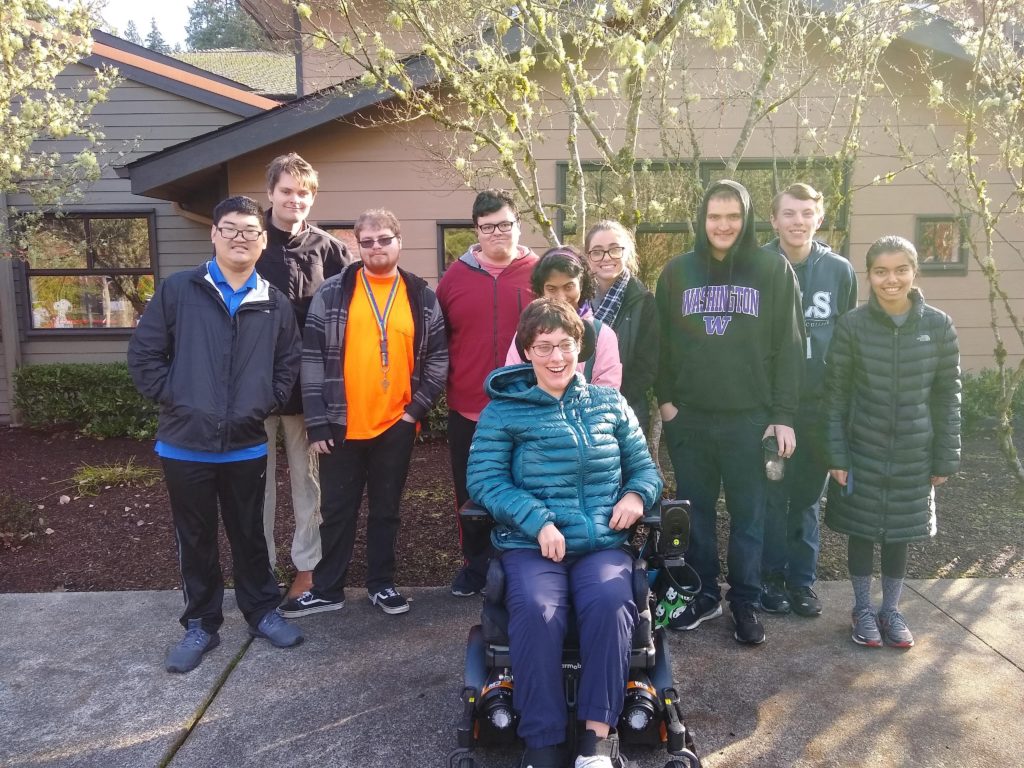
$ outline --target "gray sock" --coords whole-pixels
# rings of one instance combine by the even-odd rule
[[[880,612],[887,613],[897,611],[904,581],[903,577],[897,578],[882,575],[882,580],[883,600]]]
[[[858,613],[865,609],[873,610],[870,593],[871,583],[871,575],[861,576],[851,575],[850,577],[853,587],[855,600],[854,613]]]

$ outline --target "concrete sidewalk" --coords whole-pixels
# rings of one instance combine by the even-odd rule
[[[178,592],[0,594],[0,766],[175,768],[292,766],[355,768],[441,767],[454,743],[466,631],[478,618],[479,601],[454,599],[443,589],[404,589],[414,601],[409,615],[386,617],[353,589],[344,610],[301,619],[307,643],[286,651],[249,639],[238,610],[229,603],[221,644],[192,674],[171,676],[161,669],[165,651],[180,638]],[[741,647],[732,640],[732,620],[724,618],[671,637],[676,677],[705,767],[714,768],[813,766],[900,767],[1024,765],[1024,579],[909,581],[902,607],[919,642],[910,652],[856,647],[849,639],[850,585],[838,582],[819,584],[826,611],[817,619],[766,616],[768,642],[760,648]],[[480,752],[478,768],[514,768],[516,753]],[[638,768],[662,768],[665,753],[630,754]]]

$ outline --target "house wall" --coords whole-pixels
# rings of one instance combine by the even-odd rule
[[[156,224],[156,279],[204,261],[210,253],[209,226],[189,220],[178,214],[172,203],[130,194],[130,180],[117,178],[114,166],[121,165],[238,120],[239,116],[126,79],[110,91],[109,98],[94,110],[95,119],[105,135],[102,177],[88,188],[81,199],[66,206],[67,212],[154,212]],[[59,362],[103,362],[124,360],[130,332],[71,333],[52,330],[31,331],[28,306],[21,306],[19,316],[23,365]],[[58,87],[69,88],[93,71],[82,65],[73,65],[58,78]],[[77,141],[38,143],[39,150],[73,153],[81,146]],[[8,200],[15,209],[29,208],[32,202],[24,197],[12,196]],[[0,398],[0,417],[9,412]]]
[[[316,167],[320,175],[320,191],[310,219],[320,222],[352,221],[364,209],[381,206],[393,210],[403,224],[403,265],[431,281],[437,280],[437,221],[468,219],[474,192],[441,163],[431,159],[447,142],[426,119],[408,125],[365,128],[339,123],[326,125],[228,164],[230,192],[255,195],[264,200],[262,169],[276,153],[296,150]],[[863,256],[871,242],[887,233],[915,239],[915,216],[955,214],[943,192],[914,172],[900,173],[892,184],[872,184],[873,179],[901,166],[891,134],[892,124],[881,99],[873,100],[860,130],[861,153],[849,177],[852,196],[848,253],[860,277],[862,300],[868,292]],[[952,315],[960,333],[964,368],[975,370],[992,365],[993,342],[987,298],[988,286],[977,264],[971,263],[966,274],[921,274],[918,281],[928,300]],[[919,84],[899,83],[908,96],[901,105],[900,128],[904,140],[915,145],[919,152],[941,151],[955,127],[951,116],[938,115],[915,102],[913,94],[922,90]],[[728,158],[738,138],[746,113],[737,106],[724,106],[709,99],[696,110],[703,161]],[[744,154],[746,160],[767,159],[780,155],[779,147],[801,147],[800,156],[810,156],[812,143],[801,137],[806,130],[794,113],[781,110],[771,122],[758,125]],[[1024,245],[1024,235],[1019,224],[1007,221],[1001,229],[997,256],[1012,306],[1024,306],[1024,263],[1018,254]],[[557,164],[566,160],[564,119],[555,116],[545,126],[546,142],[536,145],[539,178],[546,201],[556,202]],[[656,126],[646,123],[640,136],[641,156],[665,159]],[[818,101],[824,112],[831,96],[827,85],[816,85],[807,92],[805,102]],[[547,246],[526,221],[523,242],[540,251]],[[1024,352],[1018,339],[1002,328],[1012,359],[1019,359]],[[599,109],[609,127],[616,125],[615,104],[608,102]],[[580,143],[584,160],[599,158],[586,136]],[[359,115],[361,124],[372,124],[373,115]],[[708,67],[697,75],[712,78],[715,71]],[[835,150],[835,141],[826,141],[826,149]],[[767,218],[769,211],[757,211],[758,218]],[[842,135],[845,127],[839,124],[834,135]],[[926,128],[935,123],[934,134]]]
[[[156,259],[154,266],[157,279],[203,261],[210,254],[209,227],[180,216],[172,203],[130,194],[130,180],[117,178],[114,166],[121,165],[238,120],[239,116],[133,81],[125,80],[110,91],[108,99],[94,110],[95,119],[105,136],[101,178],[90,186],[79,200],[64,206],[67,212],[97,212],[153,213],[155,217]],[[2,297],[16,303],[18,327],[4,330],[5,343],[20,343],[21,365],[63,362],[108,362],[124,360],[130,331],[77,332],[73,333],[50,330],[31,330],[25,273],[19,269],[16,273],[15,297]],[[68,68],[58,79],[58,87],[69,89],[92,74],[90,68],[77,64]],[[81,147],[80,141],[67,140],[55,142],[37,142],[37,151],[57,151],[71,155]],[[0,423],[9,422],[11,393],[7,391],[6,377],[0,374]],[[31,201],[23,196],[11,195],[7,201],[16,210],[31,209]]]

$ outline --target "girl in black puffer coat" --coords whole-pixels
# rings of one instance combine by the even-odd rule
[[[906,570],[907,542],[927,539],[936,533],[934,489],[958,469],[960,454],[960,379],[958,339],[949,316],[925,303],[922,293],[912,285],[919,265],[916,250],[908,240],[889,235],[875,242],[866,253],[871,294],[867,304],[847,313],[839,321],[827,356],[826,401],[826,434],[830,476],[826,522],[832,529],[849,535],[848,562],[855,595],[852,639],[860,645],[910,648],[915,641],[897,607]],[[881,545],[883,604],[876,616],[869,598],[875,541]]]

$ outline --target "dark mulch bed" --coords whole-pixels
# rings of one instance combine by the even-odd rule
[[[60,430],[44,431],[0,427],[0,591],[109,590],[178,588],[179,582],[175,548],[166,492],[161,480],[150,486],[116,486],[103,489],[95,496],[80,496],[70,479],[80,466],[123,463],[134,457],[138,465],[159,468],[150,441],[119,439],[97,440]],[[939,490],[940,533],[934,541],[913,548],[910,577],[1024,576],[1024,507],[1014,496],[1015,487],[991,438],[982,436],[966,440],[963,471]],[[429,439],[416,445],[402,508],[402,527],[398,546],[399,584],[412,586],[448,584],[459,562],[447,447],[443,440]],[[292,524],[286,460],[279,456],[277,535],[281,582],[292,576],[287,556]],[[821,579],[845,578],[845,539],[824,529],[820,570]],[[352,585],[362,584],[364,563],[361,531],[349,580]],[[230,578],[229,548],[222,536],[222,556],[226,577]]]

